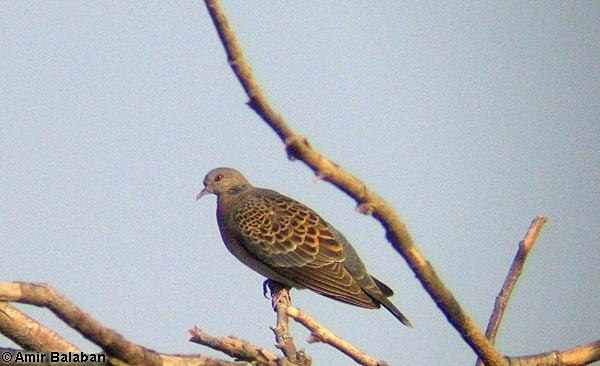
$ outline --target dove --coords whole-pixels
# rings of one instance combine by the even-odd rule
[[[389,299],[393,294],[392,289],[369,273],[353,247],[341,233],[308,206],[270,189],[254,187],[241,173],[234,169],[222,167],[211,170],[203,180],[204,187],[196,197],[197,201],[207,194],[217,195],[217,221],[221,236],[226,247],[239,261],[268,279],[294,288],[311,290],[319,294],[338,301],[363,308],[376,309],[382,306],[403,324],[412,327],[411,323]]]

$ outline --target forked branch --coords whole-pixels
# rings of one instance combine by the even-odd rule
[[[96,321],[81,320],[89,316],[76,307],[62,295],[45,285],[25,283],[0,283],[0,332],[26,349],[37,352],[57,351],[63,353],[79,351],[76,347],[61,339],[50,330],[50,342],[45,332],[36,330],[42,326],[6,302],[15,302],[46,307],[50,309],[68,324],[79,323],[79,326],[70,326],[89,339],[91,334],[106,332],[122,337]],[[202,332],[197,327],[189,331],[193,334],[192,341],[211,347],[244,362],[232,362],[199,355],[179,355],[161,354],[150,351],[160,365],[167,366],[181,365],[200,366],[241,366],[249,363],[260,366],[298,366],[284,357],[278,357],[267,349],[255,346],[244,340],[234,337],[215,338]],[[566,350],[516,357],[505,357],[503,361],[504,365],[537,365],[544,366],[585,365],[600,360],[600,340]],[[310,341],[323,341],[341,350],[362,365],[379,366],[386,364],[382,361],[376,361],[332,334],[308,316],[297,309],[289,306],[286,311],[288,315],[301,323],[311,331]],[[111,347],[100,340],[92,341],[102,348],[109,356],[109,363],[115,365],[149,365],[147,356],[140,361],[131,359],[126,360],[127,354],[110,354],[119,347]],[[33,331],[24,342],[14,333],[24,332],[26,327]],[[126,342],[121,347],[127,346],[140,347],[123,339],[116,339],[117,342]],[[54,341],[55,336],[60,340]],[[86,327],[90,329],[81,330]]]
[[[308,315],[305,313],[294,307],[288,307],[287,314],[312,332],[308,339],[307,338],[308,343],[321,342],[328,344],[345,354],[361,365],[368,366],[383,366],[388,364],[383,361],[377,361],[351,344],[336,336]]]
[[[198,355],[178,355],[160,354],[128,341],[121,335],[105,326],[81,310],[65,297],[47,285],[17,282],[10,283],[0,283],[0,327],[0,331],[16,343],[22,345],[25,349],[43,352],[54,351],[65,353],[79,351],[76,347],[63,340],[53,332],[44,330],[43,326],[6,303],[13,302],[33,305],[47,308],[68,325],[93,343],[100,347],[109,357],[111,364],[128,365],[166,366],[183,364],[193,366],[238,366],[240,364]],[[10,332],[17,329],[17,333],[24,331],[26,327],[39,330],[29,335],[30,339],[24,340],[21,335]]]

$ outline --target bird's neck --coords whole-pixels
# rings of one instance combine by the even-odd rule
[[[228,207],[235,203],[239,201],[244,194],[249,189],[248,185],[243,184],[233,186],[226,191],[219,194],[217,202],[217,209],[222,212],[226,212]]]
[[[235,195],[243,192],[247,190],[248,189],[248,185],[246,184],[241,184],[233,186],[223,193],[222,195],[229,196]]]

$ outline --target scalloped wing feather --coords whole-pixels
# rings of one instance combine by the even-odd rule
[[[241,244],[257,257],[283,276],[300,285],[328,297],[354,305],[369,308],[378,308],[379,304],[363,291],[353,277],[345,268],[343,263],[346,258],[344,245],[330,229],[329,225],[315,212],[306,206],[277,192],[264,189],[256,189],[237,203],[234,218]]]
[[[345,259],[343,247],[330,232],[328,227],[322,218],[312,210],[300,203],[276,192],[262,189],[257,189],[238,203],[234,216],[239,236],[250,251],[270,265],[277,266],[302,266],[317,259],[332,262],[341,261]]]

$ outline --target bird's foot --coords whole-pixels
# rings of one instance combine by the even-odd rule
[[[283,303],[288,306],[291,306],[291,300],[289,296],[289,289],[290,287],[278,282],[268,279],[263,282],[263,295],[267,298],[267,290],[270,294],[273,308],[276,310],[279,304]]]

